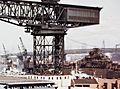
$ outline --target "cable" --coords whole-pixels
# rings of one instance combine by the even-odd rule
[[[66,36],[67,39],[74,42],[78,44],[87,45],[87,46],[96,47],[95,45],[91,45],[86,43],[80,42],[67,37]]]

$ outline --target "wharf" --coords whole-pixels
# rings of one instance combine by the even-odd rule
[[[0,76],[0,85],[4,85],[3,89],[15,89],[13,88],[17,89],[16,88],[22,89],[27,88],[27,89],[32,88],[32,89],[37,88],[41,89],[42,88],[47,88],[45,89],[50,88],[54,88],[56,87],[52,87],[56,84],[54,82],[43,80],[36,80],[23,78],[19,77],[9,76]]]

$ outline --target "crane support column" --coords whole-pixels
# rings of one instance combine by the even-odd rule
[[[64,35],[55,35],[54,38],[53,48],[53,52],[54,58],[53,56],[54,60],[55,74],[61,72],[60,70],[63,70],[64,64],[63,65],[64,61]]]
[[[61,30],[61,28],[59,31],[57,30],[53,32],[50,31],[50,28],[49,30],[47,29],[45,30],[38,30],[41,32],[37,32],[37,34],[35,29],[33,33],[32,31],[33,39],[33,51],[34,67],[34,71],[39,72],[41,75],[42,73],[45,74],[48,69],[49,69],[47,64],[48,64],[48,62],[51,64],[53,64],[52,68],[56,69],[54,70],[54,74],[58,74],[61,73],[64,66],[63,63],[64,65],[64,36],[66,33],[64,29]],[[53,57],[51,58],[53,59],[49,59],[49,56]]]

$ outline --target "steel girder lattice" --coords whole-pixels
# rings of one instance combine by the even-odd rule
[[[69,22],[69,23],[66,21],[67,17],[65,16],[66,12],[66,9],[72,6],[63,5],[65,4],[50,3],[34,2],[28,1],[12,0],[0,0],[0,20],[10,23],[15,25],[22,26],[26,27],[28,30],[29,32],[29,30],[33,30],[33,27],[42,27],[40,28],[44,29],[48,28],[51,29],[55,27],[60,28],[66,28],[64,29],[69,28],[78,27],[82,25],[82,24],[79,23],[81,22]],[[62,18],[64,19],[61,19]]]
[[[58,24],[57,20],[59,20],[59,16],[56,17],[56,14],[59,15],[60,15],[61,11],[59,12],[58,10],[57,13],[54,11],[56,11],[55,9],[59,7],[61,7],[55,4],[50,5],[52,4],[40,3],[31,2],[23,1],[8,1],[10,0],[4,1],[4,0],[2,1],[0,0],[0,18],[2,18],[1,20],[14,24],[21,26],[27,26],[31,28],[31,26],[39,26],[45,28],[43,27],[48,27],[48,25],[53,25],[53,24],[57,26]],[[59,14],[57,14],[58,12]],[[62,27],[62,24],[61,25]]]
[[[31,33],[33,36],[33,42],[34,42],[33,46],[33,50],[34,68],[36,72],[36,69],[40,69],[40,71],[42,73],[41,71],[45,71],[45,70],[47,66],[43,65],[48,61],[46,61],[47,59],[46,55],[50,54],[52,55],[52,59],[54,63],[53,66],[55,70],[54,74],[55,73],[59,72],[61,70],[61,66],[63,67],[62,63],[64,54],[64,35],[66,31],[65,26],[65,24],[56,22],[59,20],[59,16],[58,15],[58,19],[56,15],[62,14],[61,13],[59,10],[57,13],[55,11],[57,10],[54,8],[58,8],[58,5],[54,4],[38,3],[34,2],[20,1],[5,1],[1,0],[0,3],[0,20],[13,24],[20,26],[25,26],[27,30],[25,31],[27,32],[31,32]],[[51,36],[53,36],[52,44],[50,46],[46,41],[48,35]],[[59,25],[59,27],[58,28],[58,23]],[[56,30],[59,29],[61,30]],[[52,53],[47,53],[50,52]],[[61,35],[62,33],[62,37]],[[56,70],[57,68],[57,72]]]
[[[53,69],[53,68],[55,69],[54,74],[60,74],[58,73],[62,72],[63,67],[64,65],[63,66],[64,56],[64,35],[56,35],[52,36],[34,36],[34,40],[33,38],[34,44],[34,56],[33,56],[35,60],[34,59],[35,63],[34,61],[35,65],[34,63],[35,67],[35,71],[37,71],[41,74],[45,74],[48,73],[48,68]],[[49,65],[53,64],[52,65],[52,66]]]
[[[16,25],[25,27],[26,31],[24,32],[28,32],[32,34],[33,36],[33,52],[34,66],[34,70],[38,69],[45,70],[44,65],[41,66],[41,64],[45,64],[46,56],[47,54],[51,54],[54,63],[53,66],[55,70],[54,73],[58,74],[59,73],[60,73],[63,67],[64,59],[64,34],[65,36],[67,29],[65,28],[70,28],[82,26],[97,24],[99,23],[99,12],[101,8],[99,8],[79,6],[60,4],[57,3],[57,2],[61,0],[53,0],[55,3],[50,3],[51,0],[43,0],[46,2],[33,2],[29,1],[11,0],[0,0],[0,20]],[[74,10],[75,8],[78,13],[82,13],[81,12],[86,14],[88,12],[90,16],[86,17],[85,16],[81,17],[84,14],[80,14],[74,15]],[[52,41],[50,45],[49,44],[49,40],[47,43],[46,39],[50,36],[52,36]],[[95,13],[97,17],[91,17],[91,14],[95,15]],[[36,62],[37,60],[38,62],[38,63]],[[46,68],[48,68],[46,65]]]

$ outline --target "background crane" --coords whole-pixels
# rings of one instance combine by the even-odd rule
[[[24,45],[21,37],[19,37],[21,45],[23,51],[22,54],[25,59],[27,58],[27,50]],[[19,51],[20,49],[20,47],[18,46]]]
[[[9,56],[7,53],[6,49],[4,44],[2,44],[4,52],[4,56],[7,62],[7,60],[9,60],[8,56]]]
[[[8,55],[5,47],[4,44],[2,44],[4,52],[5,61],[5,65],[6,63],[9,70],[12,65],[12,61],[9,57],[9,55]]]
[[[23,55],[21,51],[19,44],[18,46],[19,54],[17,56],[22,62],[23,60]]]
[[[27,57],[28,55],[27,50],[24,45],[21,37],[19,37],[19,38],[23,52],[21,52],[19,45],[18,48],[21,53],[20,56],[21,54],[22,61],[24,66],[23,71],[25,71],[27,73],[32,73],[33,69],[33,63],[34,62],[30,63],[31,59],[31,57]]]

